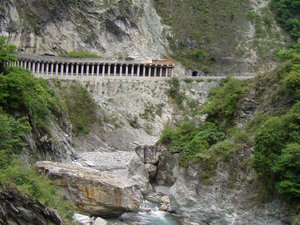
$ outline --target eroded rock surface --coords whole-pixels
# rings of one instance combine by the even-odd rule
[[[12,187],[0,187],[0,224],[5,224],[12,225],[16,224],[29,225],[46,225],[51,224],[58,225],[62,224],[62,220],[55,210],[46,207],[39,202],[33,199],[27,195],[21,193]]]
[[[127,0],[123,1],[117,0],[106,1],[106,0],[67,1],[45,0],[19,0],[15,1],[4,1],[0,8],[0,34],[8,37],[10,42],[14,43],[19,49],[28,52],[34,52],[42,54],[57,54],[61,52],[69,52],[75,50],[83,50],[97,53],[109,57],[127,58],[130,57],[159,57],[166,54],[167,40],[162,36],[163,27],[158,16],[151,0]]]
[[[37,165],[38,169],[44,172],[49,178],[53,180],[59,185],[65,188],[67,196],[76,204],[81,211],[92,215],[105,217],[111,217],[118,216],[127,211],[136,211],[139,207],[142,201],[142,196],[139,190],[131,180],[114,174],[109,174],[105,172],[100,172],[94,169],[83,167],[78,164],[64,164],[53,162],[46,161],[42,162],[38,162]]]
[[[201,163],[191,164],[183,168],[176,166],[173,170],[174,177],[176,177],[176,182],[171,188],[169,193],[170,201],[170,206],[168,210],[173,211],[198,224],[211,224],[230,225],[228,224],[242,225],[246,224],[261,225],[269,224],[276,225],[291,224],[290,218],[284,213],[287,213],[286,206],[283,202],[276,200],[259,204],[258,201],[260,194],[257,183],[253,182],[254,172],[250,169],[240,169],[240,164],[244,163],[243,160],[249,158],[250,150],[240,151],[239,155],[232,157],[231,162],[219,163],[215,176],[212,176],[209,181],[202,178],[201,171]]]

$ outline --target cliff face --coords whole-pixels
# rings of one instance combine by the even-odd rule
[[[42,54],[57,54],[63,52],[69,52],[75,50],[82,50],[96,53],[108,57],[124,58],[129,57],[159,57],[166,54],[167,41],[162,36],[162,26],[159,18],[154,8],[151,0],[127,0],[123,1],[117,0],[110,1],[102,0],[89,0],[85,1],[69,0],[65,1],[59,0],[10,0],[0,3],[0,35],[4,35],[9,37],[9,41],[17,46],[20,50]]]
[[[39,202],[31,198],[27,195],[19,192],[19,191],[12,187],[0,187],[0,224],[25,224],[23,225],[31,224],[40,225],[55,224],[57,225],[62,224],[62,220],[59,216],[55,210],[46,207]]]
[[[229,5],[226,0],[215,3],[206,0],[195,4],[191,1],[182,1],[178,3],[170,0],[165,1],[141,0],[85,0],[8,0],[0,2],[0,34],[8,37],[10,42],[16,45],[19,50],[41,54],[59,54],[76,50],[96,53],[104,57],[125,58],[154,58],[165,57],[170,54],[187,68],[198,72],[224,74],[253,74],[272,70],[276,65],[274,54],[277,49],[284,48],[289,39],[278,26],[268,6],[269,0],[262,1],[250,0],[241,1],[235,0]],[[182,70],[176,71],[180,76],[186,73]]]

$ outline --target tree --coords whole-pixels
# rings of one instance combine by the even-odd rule
[[[7,72],[5,66],[6,63],[13,62],[17,60],[17,58],[11,54],[14,53],[16,49],[17,48],[13,45],[8,44],[7,41],[6,37],[0,36],[0,73],[4,73],[5,74]]]

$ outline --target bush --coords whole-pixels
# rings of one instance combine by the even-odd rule
[[[180,92],[180,84],[178,79],[174,77],[170,80],[169,86],[170,84],[170,88],[168,92],[168,95],[173,98],[178,106],[182,108],[183,100],[184,102],[185,97],[184,93]]]
[[[211,90],[209,98],[209,102],[205,105],[202,112],[208,114],[207,121],[218,122],[222,123],[222,126],[225,127],[232,124],[232,121],[234,118],[239,101],[243,95],[245,91],[245,87],[243,86],[241,81],[233,78],[228,77],[220,81],[220,86],[215,88]]]
[[[279,23],[290,35],[293,39],[297,40],[300,36],[300,25],[299,10],[300,4],[299,0],[287,0],[283,1],[279,0],[272,0],[271,3],[271,9],[275,12],[276,16],[276,18]]]
[[[272,167],[272,171],[279,177],[276,183],[276,187],[279,192],[291,200],[296,199],[300,199],[300,143],[293,143],[291,144],[287,144],[285,148],[282,151],[280,156],[274,161],[274,165]]]
[[[264,181],[269,192],[273,190],[274,185],[278,192],[282,194],[289,199],[299,199],[300,183],[300,175],[299,171],[300,157],[300,151],[299,147],[300,141],[300,104],[298,101],[288,113],[280,117],[274,117],[269,119],[258,129],[255,135],[255,149],[253,161],[253,166],[259,175]]]
[[[21,68],[11,68],[7,75],[0,74],[0,107],[6,112],[12,114],[16,113],[23,116],[29,117],[29,120],[33,128],[45,131],[49,124],[50,120],[51,112],[56,113],[61,112],[61,103],[54,90],[49,87],[46,81],[36,79],[29,73],[25,70]]]
[[[212,123],[207,123],[201,124],[198,128],[193,121],[187,121],[175,129],[171,129],[170,125],[166,125],[164,129],[160,138],[159,143],[165,144],[169,147],[169,151],[173,153],[181,153],[180,161],[180,165],[183,166],[190,160],[205,160],[210,158],[210,154],[208,150],[210,146],[216,143],[225,139],[225,134],[219,131],[217,126]]]

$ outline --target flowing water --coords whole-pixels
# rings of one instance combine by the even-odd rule
[[[181,225],[181,224],[177,218],[173,215],[167,212],[161,211],[160,211],[158,206],[156,203],[146,200],[145,199],[140,209],[144,212],[139,212],[135,214],[123,214],[123,221],[130,221],[132,225],[133,224],[138,225]]]
[[[180,225],[181,223],[171,214],[167,212],[161,211],[159,209],[156,203],[151,202],[147,200],[145,200],[143,204],[143,206],[145,209],[149,209],[152,211],[146,212],[142,212],[138,213],[141,219],[141,221],[140,225]]]

